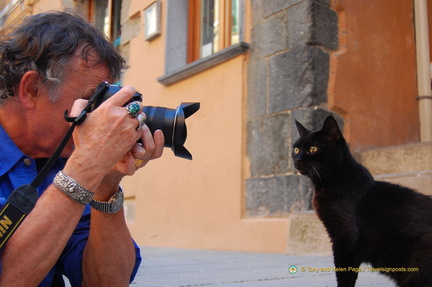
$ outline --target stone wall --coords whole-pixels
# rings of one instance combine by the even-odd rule
[[[321,128],[324,118],[330,114],[326,109],[327,97],[326,93],[329,75],[329,52],[338,48],[338,32],[337,15],[330,7],[329,0],[273,0],[269,1],[251,0],[252,24],[250,48],[250,60],[248,64],[247,131],[246,153],[250,163],[250,174],[245,183],[245,217],[286,217],[292,212],[311,209],[312,186],[309,179],[297,173],[291,160],[291,145],[299,137],[293,120],[298,120],[308,128],[314,130]]]

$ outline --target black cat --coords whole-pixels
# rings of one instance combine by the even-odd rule
[[[373,266],[363,271],[380,271],[397,282],[398,286],[432,286],[432,199],[411,189],[386,182],[375,181],[369,171],[355,160],[334,118],[330,116],[325,120],[322,130],[313,133],[296,121],[300,137],[293,146],[292,156],[297,170],[311,179],[315,187],[313,206],[331,238],[336,273],[338,287],[354,286],[358,275],[357,269],[363,261]]]

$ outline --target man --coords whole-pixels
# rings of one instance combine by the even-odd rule
[[[123,209],[108,214],[101,206],[106,206],[112,197],[122,195],[118,185],[124,176],[133,174],[150,160],[162,156],[164,141],[162,131],[156,131],[153,137],[145,124],[141,129],[135,115],[130,116],[124,106],[135,93],[134,87],[127,86],[107,100],[87,116],[84,122],[76,127],[73,136],[53,169],[38,188],[40,197],[36,205],[5,246],[1,258],[0,286],[57,286],[59,274],[67,276],[73,286],[128,286],[136,274],[141,258],[126,226]],[[59,144],[70,126],[63,118],[64,110],[70,110],[70,116],[78,116],[101,81],[115,82],[126,63],[100,32],[78,16],[64,12],[51,12],[28,17],[14,32],[0,40],[0,208],[13,190],[32,181]],[[71,185],[82,194],[87,196],[85,200],[70,192],[66,187]],[[141,137],[143,145],[136,143]]]

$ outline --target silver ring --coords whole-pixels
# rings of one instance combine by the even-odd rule
[[[140,106],[139,102],[133,102],[126,105],[127,114],[132,118],[136,118],[140,113],[141,109],[141,104]]]
[[[142,114],[140,114],[136,117],[139,123],[138,127],[136,128],[138,129],[142,127],[145,123],[146,117]]]

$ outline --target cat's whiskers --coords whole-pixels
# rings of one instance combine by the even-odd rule
[[[312,167],[312,178],[313,182],[315,182],[317,184],[322,185],[322,179],[320,174],[317,168],[313,166]],[[318,181],[319,179],[319,183]]]
[[[312,175],[314,182],[321,185],[322,186],[323,185],[323,181],[330,178],[333,174],[333,172],[325,166],[316,162],[312,162]]]

